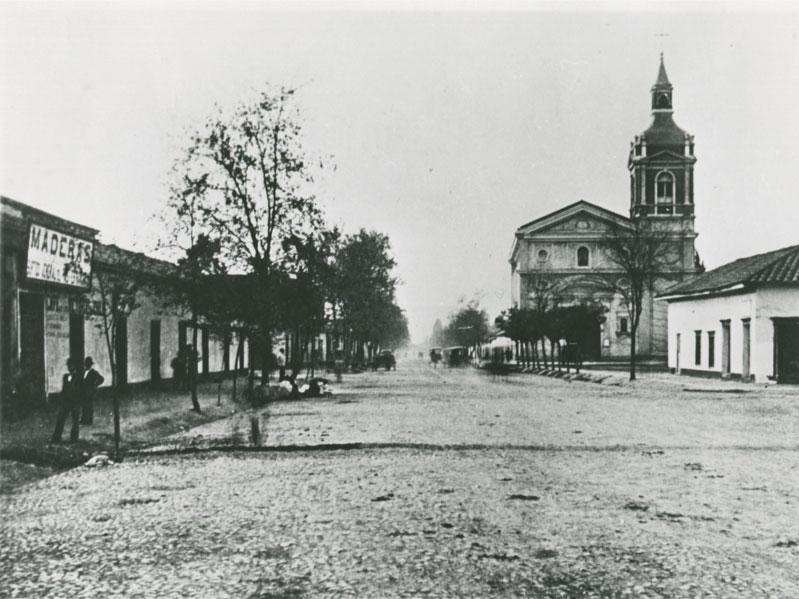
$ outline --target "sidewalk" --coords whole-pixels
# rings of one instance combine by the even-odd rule
[[[63,436],[64,442],[54,445],[50,441],[55,425],[58,404],[52,403],[30,413],[21,420],[0,422],[0,492],[11,486],[48,475],[55,471],[84,463],[91,456],[102,452],[112,454],[114,449],[113,403],[109,392],[104,392],[95,404],[93,425],[81,425],[79,442],[68,443],[71,418],[67,420]],[[203,382],[198,387],[198,397],[202,413],[192,412],[190,392],[172,390],[172,381],[165,381],[162,389],[139,387],[123,393],[120,397],[120,450],[127,450],[148,445],[166,436],[226,417],[246,407],[245,403],[232,403],[232,379],[225,379],[220,387],[217,382]],[[242,376],[238,379],[237,394],[239,402],[246,387],[246,379]]]
[[[694,392],[708,392],[715,391],[723,393],[731,393],[752,392],[768,388],[777,388],[777,383],[753,383],[732,379],[723,379],[719,377],[709,377],[678,374],[672,374],[668,372],[656,371],[636,370],[636,381],[630,383],[629,378],[629,371],[611,370],[605,370],[598,368],[585,369],[592,374],[614,376],[623,378],[627,384],[640,384],[655,383],[680,387],[683,391]],[[780,385],[779,388],[796,387],[792,386]]]

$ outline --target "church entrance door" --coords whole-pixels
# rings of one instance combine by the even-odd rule
[[[574,337],[568,341],[577,343],[580,349],[580,353],[583,360],[594,361],[600,359],[601,355],[601,325],[598,323],[585,323],[585,325],[574,332]]]

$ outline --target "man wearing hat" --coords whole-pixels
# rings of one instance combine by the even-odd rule
[[[64,427],[68,416],[71,416],[71,424],[70,439],[73,443],[79,440],[79,428],[81,392],[82,385],[79,358],[70,357],[66,361],[68,372],[63,375],[62,384],[62,389],[59,400],[59,407],[56,419],[56,426],[51,441],[53,443],[60,443]]]
[[[85,358],[84,365],[85,366],[83,380],[83,399],[81,424],[93,424],[93,404],[97,392],[97,388],[103,384],[104,378],[94,367],[94,363],[92,358],[89,356]]]

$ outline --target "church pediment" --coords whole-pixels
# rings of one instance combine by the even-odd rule
[[[546,233],[588,234],[606,231],[611,225],[624,226],[630,226],[630,220],[623,216],[585,201],[581,201],[524,225],[517,230],[517,237],[526,237]]]
[[[571,218],[560,221],[548,227],[537,230],[536,233],[594,233],[600,231],[604,232],[608,229],[608,225],[607,221],[597,218],[593,215],[587,212],[583,212]]]

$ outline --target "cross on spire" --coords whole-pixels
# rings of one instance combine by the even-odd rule
[[[661,63],[663,59],[663,56],[664,38],[669,37],[670,37],[670,34],[666,33],[656,33],[655,36],[660,38],[661,44]]]

